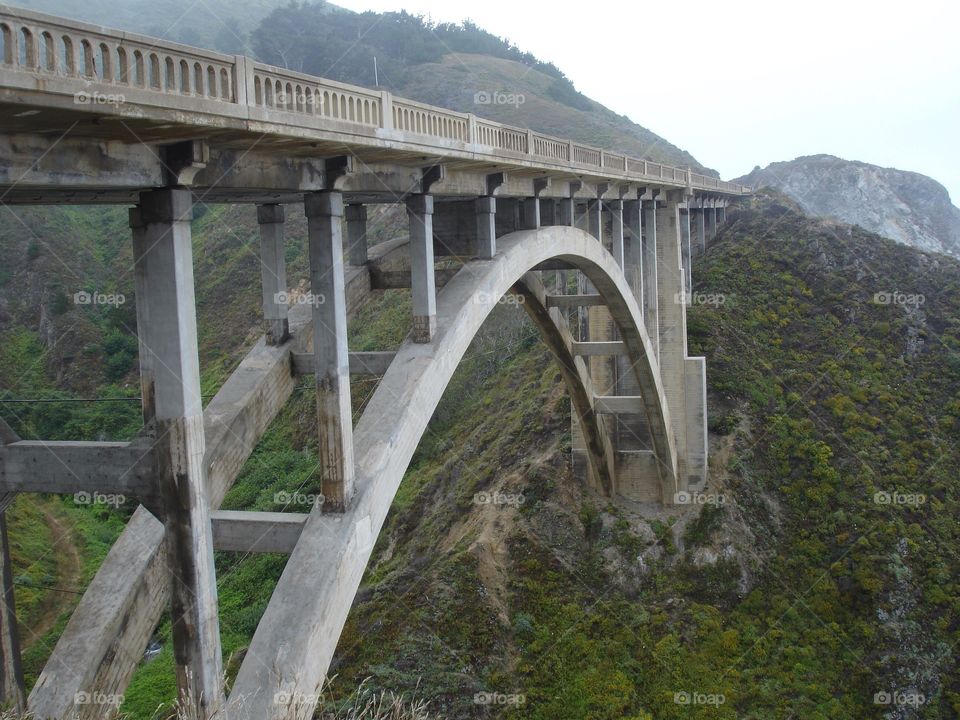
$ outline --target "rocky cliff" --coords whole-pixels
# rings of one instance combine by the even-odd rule
[[[775,187],[790,196],[809,214],[858,225],[868,230],[916,248],[960,256],[960,209],[953,205],[946,189],[936,181],[922,174],[842,159],[828,155],[804,156],[791,161],[773,163],[762,169],[758,167],[738,181],[749,185]]]

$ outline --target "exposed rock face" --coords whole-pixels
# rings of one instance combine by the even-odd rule
[[[828,155],[799,157],[793,161],[773,163],[762,170],[758,167],[737,181],[754,186],[770,186],[780,190],[792,198],[809,214],[836,219],[846,223],[855,224],[901,243],[924,250],[960,256],[960,209],[953,205],[945,188],[934,180],[921,174],[845,160]]]

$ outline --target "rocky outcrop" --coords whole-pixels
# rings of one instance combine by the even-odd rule
[[[738,181],[748,185],[774,187],[792,198],[809,214],[858,225],[870,231],[919,249],[960,256],[960,210],[952,204],[947,190],[936,181],[922,174],[845,160],[828,155],[815,155],[784,162],[773,163],[762,169],[758,167]]]

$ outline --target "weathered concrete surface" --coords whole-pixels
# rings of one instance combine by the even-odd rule
[[[318,453],[325,507],[329,510],[340,511],[349,503],[354,493],[354,471],[349,359],[348,352],[345,281],[342,254],[341,219],[343,215],[342,195],[338,192],[318,192],[305,197],[305,210],[308,220],[308,235],[311,289],[310,307],[314,332],[314,366],[318,431]]]
[[[170,596],[162,523],[146,509],[140,506],[109,553],[67,625],[28,699],[28,706],[39,720],[58,720],[76,715],[80,720],[100,720],[103,708],[92,705],[75,705],[76,694],[98,692],[113,696],[124,691]],[[312,338],[309,306],[299,304],[288,312],[292,338],[280,346],[268,346],[263,338],[250,351],[203,412],[206,450],[204,457],[211,508],[217,509],[262,435],[293,392],[297,381],[292,371],[291,352],[296,348],[306,349]],[[365,303],[370,293],[370,270],[366,267],[353,269],[348,273],[346,294],[350,314]],[[380,244],[371,255],[371,261],[385,261],[406,251],[404,239]]]
[[[269,344],[280,344],[289,337],[288,306],[285,296],[288,288],[286,274],[284,234],[285,210],[281,204],[264,204],[257,207],[257,214],[260,236],[261,288],[265,335]]]
[[[288,553],[292,551],[302,531],[307,515],[303,513],[283,512],[255,512],[218,510],[211,513],[211,522],[215,549],[245,553]]]
[[[179,700],[197,720],[212,718],[219,712],[224,700],[222,658],[219,630],[217,590],[209,515],[210,510],[204,461],[205,444],[199,370],[191,230],[193,207],[191,192],[180,189],[150,191],[141,195],[141,212],[147,249],[137,261],[144,263],[144,296],[136,300],[143,309],[144,325],[137,328],[149,355],[155,388],[154,469],[162,510],[172,587],[171,598],[171,625]]]
[[[62,494],[73,494],[79,492],[123,495],[150,505],[157,502],[151,444],[143,442],[19,441],[0,448],[0,492],[28,492]]]
[[[569,261],[583,270],[607,303],[620,328],[621,338],[631,350],[657,452],[662,454],[663,496],[676,492],[676,452],[663,392],[649,339],[639,322],[639,308],[615,261],[591,237],[575,229],[556,226],[518,232],[498,240],[499,250],[496,259],[473,261],[440,292],[437,307],[438,329],[431,343],[405,342],[374,394],[355,431],[357,495],[345,514],[332,516],[312,511],[250,646],[228,702],[231,720],[305,719],[312,716],[317,697],[372,548],[405,471],[442,393],[477,329],[504,293],[531,267],[553,256]],[[280,706],[274,701],[279,690],[295,704]]]
[[[406,200],[410,242],[410,285],[412,297],[413,323],[413,337],[418,342],[429,343],[436,329],[436,283],[434,271],[433,236],[432,224],[434,204],[432,195],[418,194],[409,196]]]

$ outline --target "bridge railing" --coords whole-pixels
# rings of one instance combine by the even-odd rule
[[[397,132],[435,140],[467,150],[484,147],[513,158],[522,156],[552,164],[569,164],[631,179],[660,180],[702,189],[738,194],[749,192],[749,188],[688,170],[614,153],[598,148],[394,96],[389,93],[333,81],[261,63],[242,56],[232,56],[25,10],[0,10],[0,70],[74,81],[80,91],[123,92],[124,87],[139,91],[138,102],[150,103],[153,92],[158,94],[156,105],[165,105],[161,97],[173,95],[193,101],[190,106],[215,115],[228,102],[238,111],[265,120],[263,112],[277,111],[302,117],[304,125],[317,127],[317,120],[334,121],[376,132]]]
[[[158,92],[230,102],[236,102],[236,58],[232,56],[59,18],[25,11],[9,11],[0,12],[0,57],[3,67],[56,77],[69,78],[116,88],[140,88]]]
[[[297,113],[307,116],[326,118],[378,128],[383,125],[383,105],[381,93],[296,72],[257,62],[246,61],[246,74],[242,79],[247,85],[247,104],[261,108]]]

